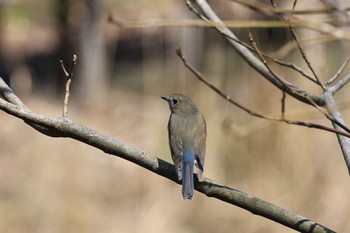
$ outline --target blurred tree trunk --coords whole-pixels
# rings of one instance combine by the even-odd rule
[[[82,20],[81,43],[80,51],[77,55],[79,60],[79,85],[78,95],[84,98],[80,100],[84,100],[83,104],[86,103],[95,103],[96,101],[100,102],[105,99],[106,75],[106,65],[104,45],[101,24],[101,3],[97,0],[84,0],[84,4]]]

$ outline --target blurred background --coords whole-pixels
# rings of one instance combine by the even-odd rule
[[[231,105],[194,78],[175,54],[175,49],[180,45],[185,56],[207,79],[233,98],[251,109],[270,115],[279,116],[281,93],[246,64],[214,30],[189,26],[121,28],[107,20],[110,15],[123,22],[141,22],[153,20],[196,19],[182,1],[170,0],[129,1],[67,0],[32,1],[28,0],[2,0],[0,6],[0,74],[27,106],[35,112],[51,117],[62,116],[65,79],[59,60],[70,68],[73,54],[77,54],[78,60],[73,81],[69,109],[69,118],[79,123],[171,162],[166,129],[169,113],[167,104],[158,97],[178,92],[186,94],[196,102],[207,120],[208,131],[206,161],[204,176],[268,201],[325,225],[338,232],[349,231],[350,200],[350,178],[335,135],[324,131],[266,121],[255,118]],[[295,232],[278,224],[197,192],[193,201],[181,201],[180,186],[129,162],[70,139],[50,138],[40,134],[19,120],[0,111],[0,232],[43,232],[47,233],[66,232],[260,232]],[[350,53],[349,38],[342,40],[307,29],[298,29],[297,33],[302,41],[311,63],[323,81],[331,78]],[[247,41],[248,32],[252,32],[260,48],[285,60],[296,64],[309,72],[298,51],[294,49],[284,52],[285,45],[293,40],[287,29],[232,29],[242,40]],[[210,3],[224,20],[274,20],[235,3],[223,0]],[[297,119],[330,125],[322,116],[312,108],[287,96],[286,115],[289,119]],[[275,70],[303,89],[321,94],[321,89],[294,72],[271,64]],[[345,16],[339,12],[330,14],[300,15],[306,19],[333,23],[338,30],[348,32],[349,28],[344,26]],[[349,87],[345,87],[335,96],[345,120],[349,119]],[[298,1],[297,9],[323,8],[324,4],[320,1]],[[291,9],[292,1],[275,1],[277,5]],[[322,36],[328,36],[323,44],[316,41]],[[342,76],[350,71],[348,66]],[[338,3],[348,4],[346,0]]]

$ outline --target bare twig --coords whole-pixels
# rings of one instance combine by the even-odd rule
[[[331,78],[324,84],[328,85],[334,82],[339,76],[343,71],[346,66],[350,60],[350,56],[347,57],[347,58],[337,71],[332,78]]]
[[[271,75],[281,83],[282,83],[284,87],[285,88],[281,90],[284,92],[288,90],[293,93],[294,93],[294,90],[289,87],[289,86],[286,80],[285,80],[275,72],[273,71],[269,65],[268,65],[266,60],[263,55],[258,48],[255,41],[254,42],[253,36],[250,32],[248,36],[249,37],[249,41],[250,41],[254,50],[258,56],[260,60],[264,65]]]
[[[305,52],[303,48],[299,42],[298,36],[297,36],[296,32],[295,32],[293,27],[291,25],[290,30],[292,35],[302,56],[308,67],[310,69],[318,83],[322,89],[323,90],[325,90],[325,86],[324,85],[320,80],[318,77],[318,76],[312,66],[311,63],[308,58],[306,53]]]
[[[334,94],[347,84],[350,80],[350,73],[349,73],[341,79],[336,82],[335,84],[328,88],[329,91],[333,94]]]
[[[66,69],[64,64],[63,60],[60,60],[60,64],[65,76],[68,78],[69,76],[69,74]]]
[[[77,61],[77,57],[74,53],[73,57],[72,62],[70,69],[70,70],[68,73],[67,71],[62,60],[60,61],[63,72],[64,72],[67,79],[65,89],[64,107],[63,112],[63,117],[68,117],[68,107],[70,92],[70,86],[72,79],[73,75],[73,71]]]
[[[299,67],[296,65],[292,63],[289,63],[273,58],[274,57],[264,56],[270,59],[276,63],[282,66],[284,66],[290,68],[294,70],[309,80],[316,84],[317,84],[317,81],[303,70]]]

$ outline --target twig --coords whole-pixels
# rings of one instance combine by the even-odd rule
[[[316,80],[312,77],[299,67],[292,63],[288,63],[274,58],[273,57],[265,56],[265,57],[270,59],[276,63],[282,66],[284,66],[292,69],[309,80],[316,84],[318,84]]]
[[[347,58],[337,71],[332,78],[328,80],[325,84],[328,85],[334,82],[339,76],[343,71],[346,66],[350,60],[350,56],[347,57]]]
[[[260,60],[264,65],[271,75],[281,83],[282,83],[284,87],[285,88],[281,90],[283,91],[287,91],[287,90],[294,93],[294,90],[290,88],[286,80],[285,80],[272,70],[270,66],[268,65],[266,60],[258,48],[255,41],[254,42],[253,36],[250,32],[248,35],[248,36],[253,48],[255,52],[258,56]]]
[[[302,56],[308,67],[310,69],[314,76],[317,81],[318,85],[319,84],[323,91],[325,90],[325,86],[324,85],[320,80],[318,77],[318,76],[312,66],[311,63],[308,58],[303,48],[299,42],[299,40],[297,34],[295,32],[293,27],[291,25],[290,30],[292,35]]]
[[[350,74],[349,72],[346,76],[339,80],[333,85],[329,88],[327,89],[333,94],[334,94],[347,84],[350,80]]]
[[[65,87],[65,93],[64,104],[63,113],[63,117],[68,117],[68,105],[70,93],[70,86],[73,76],[73,71],[77,61],[77,56],[75,53],[73,56],[72,63],[70,69],[70,70],[68,73],[67,71],[62,60],[60,61],[62,69],[64,73],[67,78],[66,84]]]
[[[195,76],[195,77],[206,85],[222,97],[232,104],[251,115],[259,118],[278,122],[283,122],[289,124],[297,125],[306,127],[319,129],[334,133],[344,135],[342,136],[350,137],[350,133],[348,133],[342,130],[338,130],[322,125],[316,124],[311,122],[307,122],[295,120],[289,120],[281,118],[271,117],[273,116],[267,116],[263,114],[254,111],[248,108],[234,100],[219,89],[209,82],[190,64],[187,61],[183,55],[181,50],[179,47],[176,51],[177,54],[182,61],[185,67],[189,69]]]

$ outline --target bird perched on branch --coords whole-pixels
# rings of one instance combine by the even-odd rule
[[[206,137],[206,123],[202,114],[198,109],[196,105],[188,96],[181,94],[174,94],[169,96],[160,97],[168,102],[171,113],[168,124],[168,135],[172,158],[174,162],[178,179],[182,181],[182,195],[183,199],[192,199],[194,194],[193,168],[195,163],[197,167],[197,176],[200,181],[202,176],[205,157]]]

